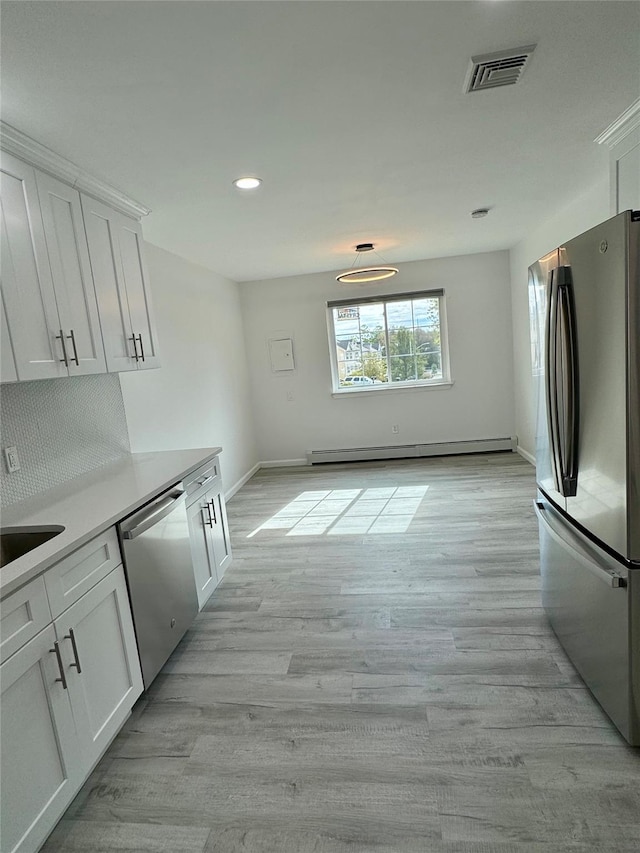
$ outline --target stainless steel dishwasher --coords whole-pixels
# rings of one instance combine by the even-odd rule
[[[144,684],[148,688],[198,613],[198,602],[193,568],[186,508],[186,495],[182,482],[178,484],[122,521],[118,525]]]

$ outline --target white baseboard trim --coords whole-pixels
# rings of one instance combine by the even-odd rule
[[[305,458],[298,458],[296,459],[264,460],[257,463],[231,487],[225,491],[225,499],[230,500],[242,487],[249,480],[262,468],[309,467],[311,463]],[[522,456],[526,461],[535,466],[535,458],[520,446],[518,445],[513,449]],[[466,448],[461,451],[461,447],[462,443],[456,443],[458,447],[458,452],[471,452]],[[504,444],[500,446],[494,448],[502,450],[508,449]],[[442,445],[442,449],[446,448],[450,452],[447,445]],[[486,449],[495,449],[489,447]]]
[[[308,466],[308,462],[306,458],[300,458],[296,459],[269,460],[259,462],[260,468],[277,468],[281,467]]]
[[[353,462],[367,460],[378,460],[397,459],[484,452],[513,451],[515,442],[512,437],[420,444],[354,448],[346,448],[308,451],[307,456],[309,464],[317,464],[331,462]]]
[[[535,467],[536,462],[534,456],[519,445],[515,447],[517,453],[518,453],[528,462]]]
[[[225,491],[225,500],[230,500],[240,489],[261,467],[261,463],[259,461],[229,489]]]

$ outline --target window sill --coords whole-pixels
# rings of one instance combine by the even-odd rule
[[[386,394],[390,392],[418,392],[428,390],[447,390],[452,388],[455,383],[453,379],[448,381],[417,383],[407,385],[397,384],[386,384],[382,383],[367,387],[357,388],[342,388],[338,390],[334,390],[331,395],[333,398],[348,397],[348,396],[366,394],[375,395]]]

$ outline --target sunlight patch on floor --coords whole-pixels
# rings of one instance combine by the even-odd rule
[[[282,530],[286,536],[351,535],[401,533],[407,530],[427,491],[428,485],[320,491],[304,491],[246,537],[251,538],[263,530]]]

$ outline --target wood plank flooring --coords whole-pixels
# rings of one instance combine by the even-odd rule
[[[556,641],[540,607],[537,532],[533,511],[534,470],[516,454],[484,455],[259,471],[227,505],[235,559],[226,577],[44,847],[45,853],[376,853],[609,853],[640,849],[640,750],[629,749],[582,683]]]

